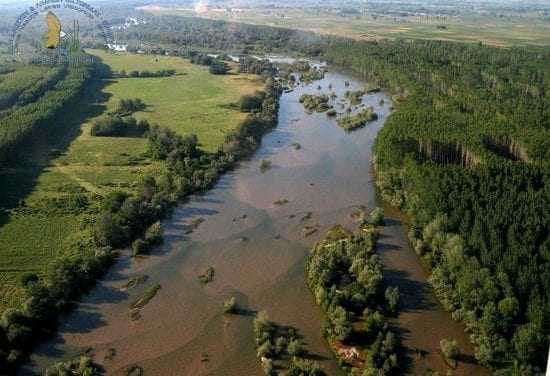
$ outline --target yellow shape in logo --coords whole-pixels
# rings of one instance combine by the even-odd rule
[[[46,48],[51,49],[55,49],[59,46],[61,39],[61,24],[59,18],[51,11],[47,13],[46,19],[48,27],[48,32],[44,36]]]

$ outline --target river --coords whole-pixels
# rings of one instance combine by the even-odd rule
[[[330,83],[341,101],[346,90],[360,90],[365,83],[345,72],[328,72],[324,79],[282,95],[278,127],[264,137],[261,148],[252,157],[224,176],[212,190],[179,206],[170,219],[164,222],[165,242],[161,249],[140,260],[124,255],[90,294],[84,297],[74,312],[63,318],[56,338],[37,349],[22,374],[28,374],[55,361],[87,352],[111,375],[123,374],[130,365],[139,364],[147,375],[263,375],[260,364],[255,355],[252,324],[254,312],[265,310],[274,323],[296,327],[303,337],[311,358],[319,361],[329,375],[342,375],[321,333],[322,313],[314,301],[305,283],[304,261],[313,243],[335,224],[357,228],[351,216],[360,204],[372,209],[378,203],[371,169],[373,141],[391,112],[391,99],[384,93],[369,94],[363,98],[363,104],[374,107],[379,116],[378,120],[352,133],[346,133],[331,119],[324,114],[307,114],[298,100],[303,93],[327,92]],[[388,277],[400,287],[403,305],[400,315],[393,322],[407,347],[406,356],[410,374],[420,374],[429,368],[445,374],[448,368],[438,353],[439,340],[443,337],[457,339],[466,359],[453,371],[455,375],[476,375],[485,372],[468,362],[473,352],[461,325],[451,320],[438,304],[426,282],[427,274],[408,244],[400,214],[388,209],[389,218],[381,236],[379,251]],[[141,311],[139,320],[130,320],[130,305],[150,284],[161,284],[159,292]],[[222,315],[223,301],[235,296],[242,311],[240,315]],[[120,288],[130,277],[147,274],[147,282],[127,292]],[[215,269],[214,281],[205,285],[197,279],[209,266]],[[205,220],[190,234],[189,221],[200,218]],[[318,228],[317,232],[306,238],[303,229],[306,225]],[[261,172],[261,160],[271,160],[272,168]],[[274,204],[278,200],[289,200],[285,205]]]

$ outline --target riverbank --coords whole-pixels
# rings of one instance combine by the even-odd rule
[[[32,359],[35,369],[86,351],[111,374],[118,375],[137,363],[148,374],[168,374],[176,369],[182,374],[205,375],[263,375],[253,340],[253,317],[257,311],[267,311],[271,321],[298,329],[311,359],[318,361],[329,376],[342,374],[321,332],[322,311],[315,303],[305,281],[305,260],[312,245],[337,223],[353,229],[356,224],[353,215],[362,204],[368,211],[378,205],[373,175],[363,172],[372,161],[372,147],[377,134],[391,112],[391,99],[383,93],[368,94],[363,100],[364,106],[373,106],[380,117],[349,135],[325,114],[307,114],[299,102],[300,95],[317,93],[319,85],[325,88],[330,84],[341,98],[346,91],[364,89],[365,82],[337,71],[329,71],[323,80],[297,88],[281,96],[278,126],[264,137],[261,148],[248,160],[223,176],[213,189],[176,208],[171,220],[164,222],[165,244],[145,259],[123,257],[93,292],[80,304],[75,313],[65,319],[55,340],[39,348]],[[141,310],[141,319],[132,322],[128,315],[130,304],[144,292],[145,285],[121,293],[120,288],[136,275],[148,275],[148,283],[162,285],[152,301]],[[439,342],[438,333],[453,323],[449,315],[439,315],[434,329],[426,329],[416,339],[418,348],[436,348]],[[381,245],[391,241],[403,252],[415,253],[409,248],[402,227],[389,225],[382,229]],[[222,312],[223,301],[235,296],[243,314],[226,316]],[[213,280],[205,285],[199,279],[211,266],[215,271]],[[263,160],[270,160],[270,169],[261,171]],[[112,348],[116,350],[116,357],[106,357]],[[421,316],[424,308],[420,306],[413,310]],[[395,273],[406,273],[406,263]],[[422,301],[413,289],[412,294]]]

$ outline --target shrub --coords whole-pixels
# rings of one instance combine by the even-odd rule
[[[285,337],[278,337],[275,342],[275,351],[277,354],[281,354],[287,349],[288,341]]]
[[[289,370],[287,374],[289,376],[324,376],[325,372],[322,369],[317,362],[310,361],[305,359],[293,358],[292,363]]]
[[[459,354],[459,350],[458,345],[456,340],[441,339],[440,344],[440,348],[443,355],[446,359],[451,360],[456,360]]]
[[[351,131],[361,127],[365,125],[369,122],[378,119],[378,115],[374,111],[373,107],[369,107],[354,115],[347,115],[338,119],[338,124],[347,131]],[[350,108],[348,108],[348,112],[352,112]]]
[[[265,98],[265,94],[261,92],[258,92],[253,95],[247,95],[243,96],[240,102],[240,110],[244,112],[253,112],[261,110],[262,104]]]
[[[266,341],[260,345],[257,350],[257,356],[260,357],[268,357],[272,356],[273,352],[273,347],[270,342],[271,341]]]
[[[132,248],[133,256],[143,255],[144,254],[148,253],[149,249],[148,243],[141,239],[136,239],[132,244]]]
[[[109,246],[117,248],[125,246],[130,238],[130,228],[118,215],[110,213],[103,213],[98,220],[94,229],[94,238],[96,243],[100,246]]]
[[[390,313],[394,314],[398,311],[397,310],[399,299],[399,291],[398,287],[387,287],[384,295],[386,300],[387,308],[387,309]]]
[[[117,213],[120,209],[125,200],[130,196],[128,193],[120,191],[114,191],[108,193],[105,197],[102,202],[101,209],[104,212],[113,213]]]
[[[146,106],[140,98],[136,98],[134,99],[120,99],[119,104],[115,112],[117,114],[121,116],[128,115],[132,113],[144,110]]]
[[[328,104],[329,98],[326,94],[318,95],[303,94],[299,100],[303,105],[306,110],[311,111],[323,112],[329,110],[330,106]]]
[[[26,287],[28,285],[32,283],[35,283],[39,281],[39,278],[37,274],[28,272],[29,273],[25,273],[21,276],[20,281],[22,287]]]
[[[231,297],[231,298],[225,301],[223,305],[223,312],[226,314],[231,314],[235,313],[237,309],[237,305],[235,297]]]
[[[91,127],[91,135],[98,137],[141,137],[150,130],[150,124],[145,120],[136,121],[136,119],[131,117],[123,118],[119,116],[109,116],[96,120]]]
[[[209,68],[210,73],[218,75],[222,75],[228,73],[230,69],[228,65],[224,62],[220,60],[216,59],[211,64]]]
[[[370,213],[369,218],[369,223],[373,225],[378,226],[383,225],[384,221],[384,213],[382,208],[377,207]]]
[[[271,376],[275,374],[274,371],[274,367],[273,362],[271,359],[267,358],[262,360],[262,368],[266,375]]]
[[[81,357],[65,362],[59,362],[48,368],[45,372],[45,376],[63,376],[67,375],[82,376],[97,376],[101,375],[99,368],[94,365],[91,358],[87,356],[81,356]]]
[[[260,169],[262,173],[272,168],[272,162],[269,160],[262,160],[260,164]]]
[[[304,348],[302,342],[298,339],[293,339],[288,343],[287,350],[288,354],[292,356],[298,356],[302,354],[304,350]]]
[[[147,228],[145,235],[145,241],[150,245],[156,245],[161,244],[163,240],[162,235],[162,227],[160,221],[158,221],[153,224]]]
[[[193,158],[199,156],[199,150],[197,149],[198,141],[197,137],[194,135],[190,135],[183,137],[177,134],[169,128],[162,128],[157,126],[153,126],[149,134],[148,146],[149,152],[154,159],[163,160],[167,159],[170,155],[170,163],[174,164],[178,161],[182,161],[186,158]]]

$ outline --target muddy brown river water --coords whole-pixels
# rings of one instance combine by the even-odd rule
[[[317,93],[319,84],[325,93],[330,82],[341,100],[346,90],[359,90],[365,83],[345,73],[329,72],[324,79],[282,95],[278,127],[264,137],[262,146],[254,156],[221,179],[214,189],[179,206],[170,219],[164,222],[165,242],[163,247],[144,259],[133,259],[125,254],[92,292],[82,300],[74,312],[63,318],[57,336],[37,349],[22,374],[32,374],[56,361],[69,358],[86,351],[111,375],[122,375],[129,366],[137,363],[147,375],[263,375],[260,364],[255,355],[252,323],[255,311],[265,310],[273,322],[298,328],[306,343],[310,358],[318,360],[329,375],[342,375],[321,333],[322,312],[315,303],[305,283],[304,261],[312,244],[334,224],[356,228],[351,215],[360,204],[372,209],[378,204],[371,169],[373,141],[390,113],[391,99],[382,92],[365,96],[362,103],[374,106],[378,120],[352,133],[346,133],[324,114],[307,114],[298,100],[303,93]],[[471,363],[472,349],[463,330],[437,303],[426,281],[427,273],[408,244],[400,214],[388,209],[389,219],[382,231],[379,250],[388,277],[400,287],[403,309],[393,324],[403,338],[410,374],[421,374],[429,368],[445,374],[449,369],[438,353],[439,340],[444,337],[457,339],[464,354],[464,361],[453,371],[455,375],[478,375],[486,372]],[[159,292],[141,311],[139,320],[130,320],[130,304],[141,295],[146,287],[156,283],[161,285]],[[223,316],[222,310],[223,301],[234,295],[242,312],[238,315]],[[148,275],[146,283],[127,291],[119,288],[135,275]],[[209,267],[215,268],[215,278],[210,284],[201,284],[197,278]],[[205,219],[194,232],[188,233],[187,222],[199,218]],[[319,228],[316,233],[306,238],[302,229],[307,225]],[[258,168],[263,159],[272,161],[272,168],[263,172]],[[283,205],[273,204],[281,198],[289,201]]]

